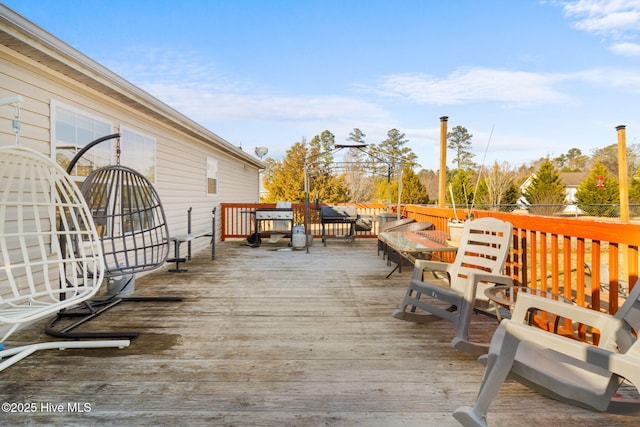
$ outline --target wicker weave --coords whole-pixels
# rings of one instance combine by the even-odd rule
[[[32,150],[18,146],[0,147],[0,341],[3,341],[22,325],[32,322],[53,314],[64,308],[79,304],[95,295],[102,283],[104,272],[103,256],[99,238],[89,209],[77,186],[65,171],[48,158]],[[127,340],[89,343],[41,343],[0,351],[0,358],[13,355],[12,360],[0,362],[0,370],[40,349],[56,347],[81,347],[123,346],[128,345]]]
[[[81,187],[81,191],[89,206],[102,243],[107,276],[117,276],[155,269],[165,263],[169,252],[169,234],[165,216],[158,194],[149,180],[134,170],[123,166],[115,165],[94,170],[85,180]]]

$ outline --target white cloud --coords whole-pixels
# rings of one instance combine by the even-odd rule
[[[568,101],[568,97],[552,87],[557,77],[529,72],[501,70],[478,67],[456,71],[443,79],[420,73],[406,73],[386,76],[378,86],[369,90],[383,96],[406,98],[422,104],[450,105],[466,102],[480,102],[489,101],[504,102],[512,104],[533,104]]]
[[[607,88],[623,88],[627,91],[640,93],[640,74],[635,70],[608,68],[597,68],[565,73],[547,73],[543,74],[523,71],[512,71],[483,68],[473,68],[456,71],[447,76],[441,78],[419,73],[403,73],[384,77],[377,87],[361,87],[361,89],[381,96],[403,99],[426,105],[448,105],[496,102],[518,107],[527,107],[554,104],[565,104],[576,102],[581,96],[580,92],[575,92],[575,84],[588,84],[594,87]],[[640,56],[640,46],[628,44],[618,49],[626,49],[629,55],[635,52]]]
[[[640,44],[634,43],[616,43],[618,44],[613,44],[610,48],[611,51],[617,54],[631,57],[640,56]]]
[[[129,53],[133,58],[122,59],[108,66],[130,81],[177,110],[199,122],[232,120],[313,121],[337,120],[355,116],[363,116],[384,120],[388,115],[376,105],[363,100],[346,96],[305,94],[298,96],[284,96],[272,94],[270,89],[265,88],[254,82],[240,78],[230,79],[210,61],[189,53],[163,50],[149,50],[144,52],[142,57],[133,52]]]
[[[291,97],[260,95],[251,95],[240,93],[215,91],[205,86],[198,87],[177,83],[171,84],[150,82],[141,84],[142,88],[188,116],[198,120],[215,118],[215,120],[239,120],[249,118],[253,120],[295,121],[304,120],[326,120],[355,115],[362,115],[384,117],[385,113],[374,105],[357,99],[339,96],[307,96]]]
[[[609,68],[598,68],[567,74],[565,75],[565,79],[568,80],[587,83],[604,88],[623,88],[628,92],[633,92],[640,93],[640,75],[636,70],[632,70]]]
[[[579,0],[576,1],[564,3],[564,10],[566,15],[577,19],[575,27],[581,30],[598,34],[619,37],[623,35],[629,36],[629,33],[633,33],[640,30],[640,0]]]

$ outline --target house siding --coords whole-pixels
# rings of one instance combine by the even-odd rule
[[[74,79],[32,58],[24,55],[14,46],[0,45],[0,98],[16,94],[25,98],[21,106],[21,144],[34,149],[49,156],[55,156],[52,140],[51,103],[57,102],[112,123],[114,134],[123,126],[156,139],[156,175],[155,186],[164,206],[171,235],[185,234],[187,230],[187,209],[192,207],[192,230],[196,232],[211,230],[211,212],[216,207],[218,212],[216,230],[220,227],[219,206],[221,202],[257,202],[259,198],[258,179],[262,164],[245,153],[176,112],[174,118],[170,112],[164,116],[146,114],[152,108],[131,108],[140,100],[134,100],[136,93],[131,94],[131,103],[106,95],[111,90],[97,90],[98,85],[105,85],[97,75],[95,85]],[[13,106],[1,106],[0,111],[0,145],[11,145],[16,142],[11,123],[13,116]],[[218,192],[214,195],[207,194],[206,157],[218,158]],[[192,243],[193,253],[208,247],[209,239],[198,239]],[[6,22],[1,22],[0,31],[17,38],[15,28],[8,28]],[[167,111],[168,107],[159,101],[157,111]],[[113,89],[126,94],[127,85]],[[56,52],[44,52],[53,57]],[[81,70],[83,64],[75,64]],[[146,101],[152,97],[146,93]],[[218,241],[221,233],[216,231]]]

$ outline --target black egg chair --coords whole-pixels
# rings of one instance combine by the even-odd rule
[[[118,139],[118,161],[116,165],[106,166],[93,170],[84,181],[80,190],[88,205],[100,239],[105,265],[104,274],[106,278],[123,277],[133,280],[134,274],[159,268],[166,262],[169,251],[169,233],[164,210],[157,192],[150,181],[137,171],[119,164],[120,147]],[[63,338],[118,337],[132,338],[138,336],[138,332],[70,332],[71,330],[92,319],[121,302],[164,301],[182,301],[180,297],[123,297],[119,292],[103,300],[95,300],[73,308],[60,311],[46,328],[47,334]],[[83,155],[91,148],[101,142],[119,137],[119,133],[96,139],[78,152],[67,167],[69,174]],[[80,319],[61,328],[56,327],[61,320],[70,318]],[[124,281],[123,289],[128,285]]]
[[[169,252],[169,235],[165,215],[158,194],[149,180],[134,170],[120,165],[97,168],[86,178],[81,187],[81,192],[90,208],[102,245],[107,277],[126,275],[156,269],[165,263]]]

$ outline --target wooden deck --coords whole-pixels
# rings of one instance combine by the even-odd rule
[[[454,328],[446,321],[417,325],[393,319],[390,314],[402,298],[410,273],[408,268],[385,279],[390,268],[376,253],[375,239],[365,239],[352,243],[330,240],[325,248],[317,240],[308,253],[290,250],[282,243],[251,248],[232,241],[217,245],[215,262],[206,250],[185,264],[187,273],[169,273],[167,268],[137,279],[135,296],[184,296],[183,303],[123,303],[90,323],[84,329],[140,330],[141,334],[126,349],[53,350],[36,353],[0,374],[1,402],[37,404],[35,413],[1,413],[1,425],[62,425],[315,426],[458,426],[451,414],[458,405],[473,404],[483,371],[475,358],[449,348]],[[580,426],[592,425],[637,426],[638,418],[592,412],[553,401],[510,381],[490,409],[489,422],[493,426],[534,425]],[[46,339],[41,323],[13,335],[8,345]],[[489,337],[497,322],[477,315],[474,331],[476,338]],[[74,405],[85,412],[69,410]]]

